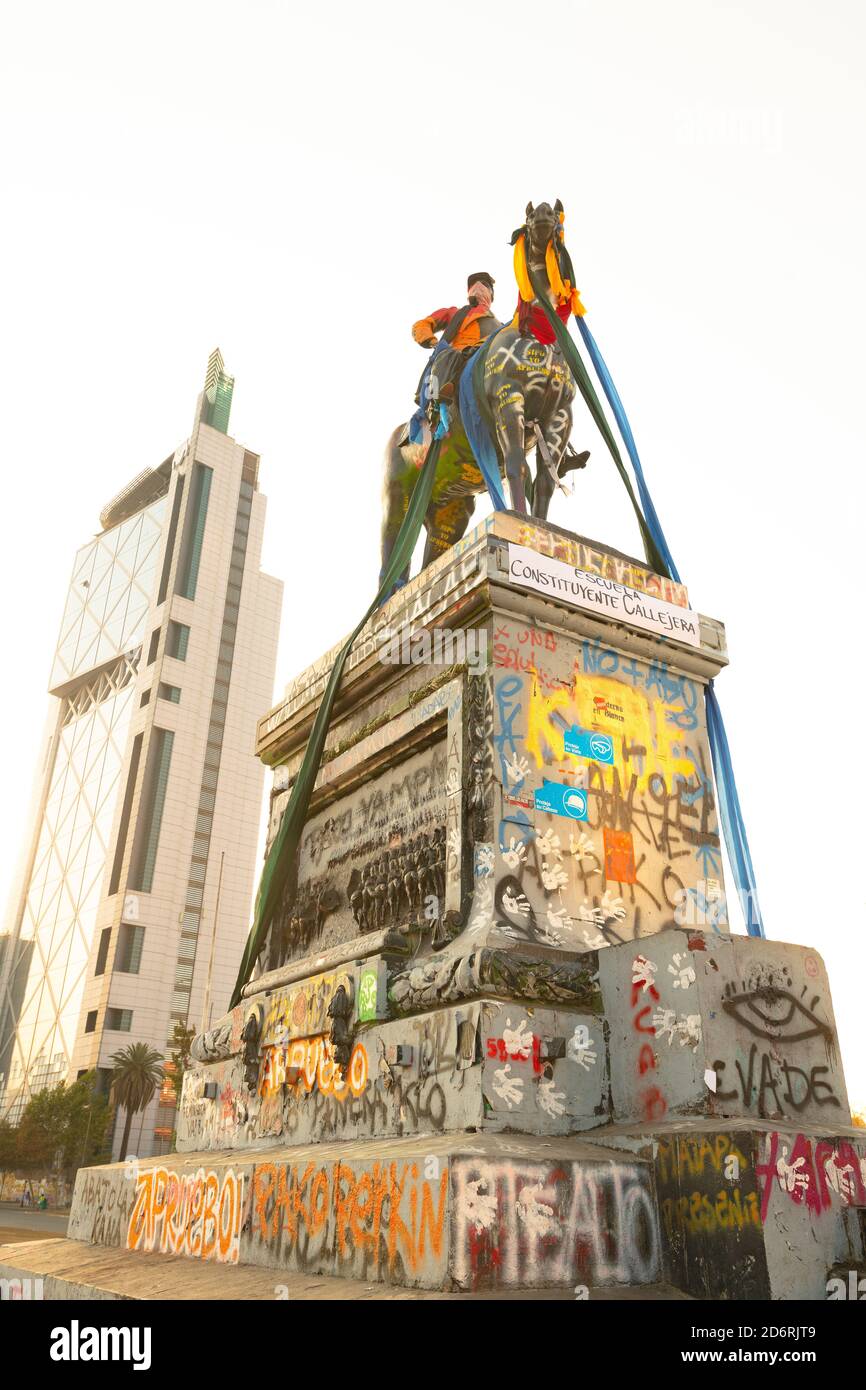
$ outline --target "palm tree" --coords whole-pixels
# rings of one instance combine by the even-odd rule
[[[126,1118],[119,1160],[125,1160],[129,1140],[132,1118],[135,1113],[143,1111],[163,1079],[162,1056],[145,1043],[137,1042],[119,1050],[110,1059],[112,1066],[111,1092],[115,1102],[126,1110]]]

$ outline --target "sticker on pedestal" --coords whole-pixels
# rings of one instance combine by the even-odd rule
[[[586,820],[588,816],[587,794],[585,790],[571,786],[545,781],[542,789],[534,791],[535,810],[579,820]]]

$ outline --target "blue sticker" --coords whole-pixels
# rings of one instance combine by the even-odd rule
[[[566,752],[607,764],[614,764],[614,742],[610,736],[601,732],[586,730],[575,725],[564,735],[564,747]]]
[[[577,820],[586,820],[588,816],[587,794],[585,790],[566,785],[545,781],[541,790],[536,790],[534,794],[535,809]]]

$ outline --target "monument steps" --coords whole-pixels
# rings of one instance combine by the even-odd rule
[[[183,1154],[81,1171],[78,1178],[68,1232],[69,1238],[138,1255],[184,1256],[200,1263],[259,1267],[304,1276],[338,1276],[412,1288],[475,1292],[513,1289],[656,1285],[663,1277],[650,1162],[571,1137],[548,1138],[499,1132],[492,1134],[419,1135],[411,1138]]]
[[[230,1267],[211,1263],[191,1262],[181,1256],[167,1256],[156,1262],[152,1256],[88,1246],[78,1241],[62,1238],[0,1245],[0,1279],[19,1282],[22,1297],[40,1296],[46,1300],[227,1301],[491,1301],[572,1301],[575,1296],[572,1289],[544,1289],[455,1292],[407,1288],[352,1279],[293,1274],[245,1266]],[[606,1286],[587,1290],[591,1301],[663,1300],[688,1301],[689,1296],[665,1284],[650,1286]]]

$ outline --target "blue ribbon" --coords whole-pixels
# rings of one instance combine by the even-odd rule
[[[681,583],[680,577],[668,546],[663,530],[648,489],[632,432],[621,400],[599,349],[584,317],[575,315],[582,337],[613,413],[633,466],[642,507],[647,524],[658,549],[668,565],[669,577]]]
[[[750,936],[764,938],[765,932],[757,894],[757,886],[722,714],[712,680],[706,691],[707,722],[710,747],[719,801],[719,816],[735,883]],[[581,335],[616,421],[631,461],[646,522],[657,548],[667,564],[669,576],[677,582],[681,581],[647,485],[630,425],[621,400],[596,342],[584,318],[576,315]]]
[[[749,935],[762,938],[766,935],[757,895],[757,885],[736,784],[723,718],[712,680],[706,691],[707,721],[711,753],[719,797],[720,818],[730,861]]]
[[[508,510],[508,504],[502,492],[498,456],[486,424],[480,412],[475,392],[472,366],[468,363],[460,377],[459,398],[460,416],[471,448],[483,477],[495,510]]]

